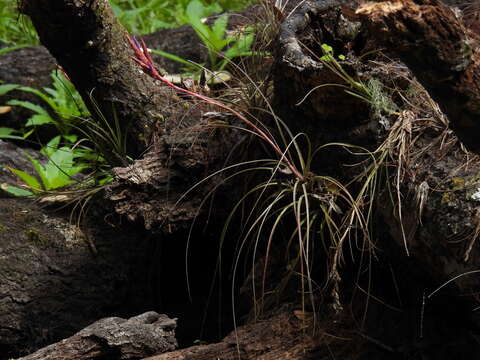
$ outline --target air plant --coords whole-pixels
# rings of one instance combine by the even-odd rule
[[[188,95],[215,106],[231,114],[250,128],[253,134],[259,137],[269,145],[280,157],[281,161],[285,163],[286,167],[298,178],[303,180],[303,175],[299,172],[291,161],[287,158],[278,145],[269,135],[258,126],[249,120],[238,111],[219,101],[204,95],[179,87],[161,75],[159,73],[146,45],[143,40],[138,41],[135,37],[126,36],[135,54],[134,60],[142,67],[145,72],[154,78],[161,81],[166,85],[180,92]]]
[[[349,147],[345,144],[328,144],[314,151],[306,134],[293,135],[285,124],[272,113],[276,123],[279,136],[284,144],[282,149],[272,133],[261,123],[252,121],[243,114],[225,103],[201,94],[180,87],[159,74],[144,42],[127,35],[128,41],[134,52],[134,61],[140,65],[145,73],[179,92],[214,106],[230,114],[244,124],[246,128],[240,128],[261,139],[276,154],[277,159],[252,160],[226,167],[212,174],[189,189],[178,201],[210,178],[225,171],[235,169],[235,173],[227,177],[226,182],[236,176],[251,172],[267,174],[267,179],[247,191],[235,205],[225,223],[220,242],[221,249],[229,227],[235,215],[245,205],[248,198],[254,198],[252,209],[245,222],[247,225],[244,229],[236,253],[236,260],[233,265],[233,291],[236,273],[239,267],[240,255],[250,248],[253,255],[253,264],[259,251],[260,239],[266,235],[265,258],[262,289],[260,304],[264,303],[266,272],[273,241],[281,224],[290,216],[294,223],[294,230],[286,246],[285,252],[296,251],[297,255],[290,261],[288,278],[294,274],[300,277],[301,293],[308,296],[313,307],[315,300],[314,283],[312,279],[312,266],[314,255],[314,242],[318,233],[329,233],[328,239],[321,234],[323,246],[330,255],[332,261],[328,278],[331,284],[331,297],[336,311],[341,308],[339,296],[339,284],[340,280],[339,267],[342,261],[342,249],[346,241],[350,240],[351,229],[360,229],[364,237],[368,238],[368,226],[357,201],[340,181],[329,176],[312,174],[311,167],[314,157],[327,146]],[[306,296],[302,296],[302,308],[306,308]],[[302,151],[300,139],[305,139],[306,146]],[[248,246],[247,239],[254,239],[253,246]],[[296,154],[294,162],[290,154],[293,150]],[[255,217],[254,210],[259,210],[259,216]],[[266,231],[267,225],[271,225],[270,231]],[[234,297],[232,296],[233,307],[235,308]],[[285,138],[285,131],[290,139]],[[222,257],[219,253],[219,264]],[[218,186],[207,196],[214,192]],[[328,240],[332,246],[327,245]]]

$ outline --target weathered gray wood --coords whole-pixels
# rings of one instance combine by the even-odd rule
[[[43,348],[32,354],[21,358],[18,360],[80,360],[103,359],[107,358],[131,360],[140,359],[152,354],[170,351],[175,349],[177,345],[174,332],[176,325],[176,319],[170,319],[165,315],[156,313],[152,311],[131,318],[127,320],[115,317],[102,319],[98,321],[70,337],[47,347]]]

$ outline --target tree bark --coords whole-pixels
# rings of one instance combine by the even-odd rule
[[[7,84],[16,84],[41,89],[52,86],[51,72],[56,69],[57,60],[42,46],[36,46],[19,49],[0,56],[0,82]],[[207,59],[207,52],[193,29],[186,25],[177,28],[165,29],[141,37],[146,43],[149,48],[162,50],[197,63],[204,63]],[[1,115],[2,126],[17,128],[22,127],[31,115],[32,111],[19,107],[12,107],[11,111]],[[152,57],[158,66],[168,74],[176,74],[181,72],[183,64],[152,53]],[[39,97],[31,93],[20,91],[13,91],[1,97],[1,105],[12,99],[28,101],[41,106],[45,105]],[[59,132],[53,127],[45,126],[35,129],[40,141],[46,143]],[[90,99],[86,98],[86,103],[90,104]],[[139,77],[144,76],[139,73]]]
[[[354,346],[347,347],[348,342],[341,340],[337,342],[333,338],[329,339],[323,338],[324,342],[321,349],[317,348],[318,343],[315,337],[311,335],[311,318],[304,320],[295,317],[293,311],[283,311],[267,319],[241,326],[218,343],[191,347],[147,358],[146,360],[208,360],[212,359],[225,360],[233,360],[237,359],[248,360],[272,360],[283,359],[288,360],[327,359],[326,348],[331,345],[333,349],[341,346],[345,349],[340,353],[335,353],[339,356],[351,354],[359,347],[360,341]]]
[[[102,319],[82,330],[73,336],[39,350],[32,354],[21,358],[18,360],[85,360],[110,358],[130,360],[140,359],[153,354],[174,350],[177,346],[174,333],[176,325],[176,320],[169,319],[166,315],[160,315],[152,311],[131,318],[127,320],[115,317]]]
[[[82,226],[69,222],[69,213],[64,217],[46,210],[29,200],[9,199],[1,198],[0,206],[0,358],[5,359],[25,354],[64,338],[102,317],[115,315],[126,316],[151,309],[158,304],[154,298],[150,275],[158,261],[155,255],[155,241],[137,229],[116,229],[104,223],[105,214],[97,209],[82,219]],[[15,163],[15,168],[20,167],[20,161]]]
[[[125,132],[130,128],[128,146],[128,153],[132,156],[138,155],[148,144],[151,134],[155,129],[155,116],[171,117],[178,111],[171,102],[173,91],[165,87],[158,87],[154,80],[143,73],[133,59],[134,54],[126,38],[127,33],[115,17],[107,1],[95,0],[67,1],[23,0],[19,9],[30,17],[39,35],[41,41],[64,69],[84,99],[93,116],[99,116],[98,111],[113,125],[117,118]],[[120,165],[127,165],[127,160],[120,157],[111,160]],[[160,115],[159,109],[163,109]]]
[[[112,166],[129,166],[127,158],[138,159],[139,152],[145,152],[147,160],[131,164],[130,169],[137,169],[155,159],[155,172],[145,169],[149,174],[148,181],[141,184],[132,177],[118,176],[118,182],[111,187],[110,198],[119,203],[116,209],[132,219],[142,218],[149,229],[152,224],[161,224],[170,229],[176,228],[176,221],[182,228],[197,215],[202,196],[210,191],[213,185],[208,181],[202,183],[191,203],[187,198],[178,209],[177,201],[185,191],[205,177],[208,171],[216,171],[229,152],[214,150],[218,148],[229,149],[240,139],[229,130],[218,134],[209,125],[219,113],[211,112],[217,109],[201,101],[193,101],[184,95],[180,98],[176,92],[145,74],[133,59],[134,53],[127,40],[125,31],[116,20],[107,2],[100,0],[62,1],[24,0],[21,7],[22,11],[31,17],[42,42],[65,70],[89,107],[94,117],[98,111],[90,98],[91,93],[102,114],[113,124],[118,119],[123,133],[130,137],[128,154],[103,154]],[[203,113],[211,114],[204,118]],[[158,212],[157,205],[163,209]],[[128,124],[133,126],[132,132]]]
[[[424,129],[413,146],[412,155],[416,151],[414,177],[404,179],[405,193],[422,194],[424,200],[420,209],[414,205],[413,195],[407,197],[411,202],[403,212],[408,215],[403,219],[403,229],[389,221],[396,239],[407,243],[412,249],[412,253],[427,269],[439,284],[465,273],[454,283],[461,293],[470,293],[479,287],[478,277],[468,273],[477,269],[480,263],[480,251],[477,245],[479,222],[476,175],[479,168],[478,157],[458,150],[458,146],[447,145],[449,141],[455,141],[442,130],[430,131]],[[478,35],[469,31],[449,7],[437,0],[423,0],[417,1],[401,0],[389,3],[383,2],[362,5],[356,12],[367,26],[370,33],[391,52],[397,54],[448,117],[449,125],[469,151],[479,152],[480,116],[480,56]],[[479,301],[474,295],[470,299],[473,307]]]
[[[476,242],[479,233],[478,206],[479,199],[478,158],[463,150],[428,94],[417,87],[417,97],[404,102],[402,96],[414,82],[406,66],[386,62],[381,56],[368,58],[370,50],[378,50],[378,38],[400,56],[449,117],[454,130],[469,149],[478,150],[475,138],[478,126],[479,104],[477,52],[473,44],[477,41],[447,7],[434,0],[400,1],[364,5],[354,14],[354,6],[344,1],[306,2],[287,17],[280,34],[275,69],[276,107],[295,134],[302,131],[311,135],[314,148],[332,141],[347,143],[368,150],[363,157],[354,156],[351,151],[321,152],[322,160],[314,163],[309,171],[335,177],[348,185],[354,195],[363,188],[362,175],[373,166],[381,169],[386,180],[365,196],[362,206],[376,208],[374,224],[384,224],[373,244],[388,255],[391,262],[398,261],[392,273],[404,266],[413,268],[415,283],[409,285],[410,276],[398,281],[405,293],[397,294],[414,300],[393,309],[399,314],[413,318],[412,324],[424,319],[415,302],[422,299],[421,292],[425,290],[425,304],[434,299],[435,287],[458,275],[479,268],[480,252]],[[146,155],[128,166],[114,169],[118,182],[111,187],[107,198],[115,202],[116,210],[134,220],[142,217],[148,229],[157,229],[166,224],[186,224],[196,216],[202,197],[216,186],[211,183],[199,189],[182,209],[176,209],[177,201],[186,190],[207,174],[213,172],[225,158],[225,148],[236,142],[230,133],[214,133],[201,122],[206,105],[196,103],[181,132],[182,123],[173,113],[180,111],[178,106],[172,106],[173,123],[162,120],[157,123],[153,144]],[[121,116],[131,115],[140,124],[148,123],[145,103],[162,113],[163,100],[148,100],[143,95],[153,91],[154,82],[131,76],[138,69],[128,56],[122,34],[102,2],[66,1],[61,5],[51,5],[43,1],[25,0],[24,10],[37,19],[42,41],[54,48],[69,73],[78,72],[74,81],[86,93],[97,85],[105,103],[127,96],[125,103],[120,102]],[[333,45],[335,58],[354,80],[366,85],[371,78],[384,83],[376,90],[400,89],[390,105],[378,105],[371,96],[369,104],[344,93],[342,88],[328,89],[324,83],[348,86],[321,61],[323,43]],[[298,334],[299,328],[291,332],[285,322],[277,320],[281,328],[259,326],[252,333],[266,332],[270,334],[287,333],[285,340],[293,354],[284,349],[271,337],[253,337],[240,346],[240,356],[247,358],[301,358],[303,349],[290,334]],[[467,295],[458,301],[462,321],[479,325],[468,307],[477,303],[478,278],[463,276],[449,289],[449,293]],[[438,343],[445,338],[433,336],[432,343],[418,345],[418,334],[402,328],[404,337],[414,342],[411,348],[403,344],[388,346],[380,340],[371,341],[400,357],[418,351],[427,356],[440,353]],[[173,356],[195,359],[239,357],[234,339],[214,345],[177,352]],[[86,21],[78,35],[70,32],[77,45],[73,48],[48,33],[50,14],[40,16],[39,5],[70,20],[56,19],[65,28]],[[358,284],[356,276],[346,273],[343,286],[345,301],[353,300]],[[366,246],[352,240],[350,250],[363,259]],[[380,284],[378,302],[387,307],[380,298],[385,294]],[[116,70],[132,73],[118,74],[107,61],[112,61]],[[361,60],[365,57],[375,63],[365,65]],[[167,98],[176,97],[171,91],[162,95]],[[100,19],[98,11],[106,13],[105,21]],[[118,49],[124,50],[117,59],[113,59]],[[85,63],[93,63],[87,72],[83,67]],[[107,34],[105,25],[113,30],[113,35]],[[170,359],[170,353],[156,359]],[[269,356],[268,343],[274,348]],[[83,59],[81,64],[71,53]],[[125,93],[118,93],[118,83]],[[376,158],[382,150],[385,157]],[[449,318],[443,329],[449,329]],[[139,96],[139,104],[132,100]],[[94,32],[97,25],[102,31]]]
[[[375,35],[375,39],[384,45],[404,62],[449,118],[451,126],[462,142],[471,150],[475,152],[480,151],[478,136],[480,132],[480,55],[478,35],[468,30],[462,22],[448,6],[438,0],[399,0],[391,2],[368,3],[361,6],[357,11],[363,21],[368,24],[370,33]]]
[[[315,147],[330,142],[348,143],[371,152],[364,157],[354,155],[338,146],[324,154],[312,167],[315,171],[330,174],[347,182],[357,178],[368,168],[368,158],[387,150],[389,155],[375,165],[386,170],[386,181],[378,184],[372,199],[367,197],[365,201],[374,201],[377,207],[374,223],[378,226],[375,245],[387,256],[384,260],[402,264],[389,270],[401,272],[401,267],[411,267],[414,275],[405,279],[397,279],[403,290],[400,296],[415,299],[401,310],[417,319],[422,316],[415,303],[421,300],[424,292],[426,308],[443,296],[444,305],[455,298],[458,319],[478,327],[478,315],[470,311],[479,305],[476,292],[480,285],[476,271],[480,263],[480,251],[478,245],[478,174],[480,167],[478,156],[463,149],[458,138],[471,150],[477,150],[478,105],[480,100],[476,78],[480,76],[476,49],[465,52],[466,46],[475,39],[445,5],[432,2],[400,2],[363,5],[355,14],[352,8],[344,9],[345,3],[306,3],[282,25],[278,53],[276,77],[276,95],[284,115],[296,129],[306,129]],[[324,54],[317,44],[333,45],[334,53],[347,55],[345,60],[336,59],[354,80],[367,86],[373,78],[383,84],[380,89],[395,106],[383,109],[373,96],[369,103],[370,111],[359,111],[354,98],[350,107],[329,108],[330,98],[351,96],[341,90],[325,88],[325,83],[331,83],[334,75],[319,58]],[[408,67],[377,54],[380,40],[388,54],[398,54]],[[404,94],[413,88],[416,95],[405,102],[388,88]],[[453,131],[448,126],[447,120],[431,98],[438,101],[438,105],[448,115]],[[412,80],[414,73],[428,93]],[[339,78],[334,82],[351,88],[348,83]],[[296,106],[306,94],[310,94],[300,106]],[[357,32],[338,31],[356,27]],[[339,120],[335,122],[335,111],[341,112]],[[438,286],[448,283],[441,291],[435,292]],[[362,166],[343,166],[339,164],[362,164]],[[330,25],[332,18],[336,19],[333,29]],[[348,38],[342,37],[345,33],[354,35]],[[430,314],[424,320],[432,321]],[[357,27],[359,16],[362,23]],[[294,90],[288,88],[292,83]],[[341,99],[344,104],[349,100]]]

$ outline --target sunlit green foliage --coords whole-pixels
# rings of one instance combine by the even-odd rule
[[[4,84],[0,85],[0,96],[4,95],[12,91],[19,91],[32,93],[40,98],[44,103],[43,107],[28,101],[12,99],[4,105],[21,107],[29,110],[34,113],[30,118],[26,120],[25,126],[26,130],[22,133],[25,138],[28,133],[29,129],[33,129],[38,126],[49,124],[55,126],[60,134],[66,136],[71,132],[72,128],[79,118],[87,116],[88,112],[80,96],[70,81],[59,71],[52,72],[52,87],[47,87],[42,90],[38,90],[30,87],[13,84]],[[3,130],[4,135],[10,136],[13,131],[8,132]]]
[[[9,45],[36,45],[39,43],[37,35],[30,21],[27,17],[19,15],[16,9],[16,1],[12,0],[0,0],[0,41],[1,41]]]
[[[91,139],[83,138],[84,133],[88,127],[80,124],[87,122],[88,112],[80,96],[71,83],[61,72],[53,71],[52,76],[52,86],[39,90],[33,88],[11,84],[0,85],[0,96],[13,91],[20,91],[34,94],[43,101],[43,106],[27,101],[13,99],[4,104],[11,107],[21,107],[32,111],[33,115],[27,119],[24,125],[17,129],[5,127],[0,127],[0,138],[8,139],[25,140],[38,128],[45,125],[51,125],[55,126],[59,134],[51,139],[40,151],[45,157],[46,161],[40,161],[25,153],[35,169],[35,174],[29,174],[19,169],[9,168],[11,172],[18,176],[19,180],[24,184],[24,188],[2,184],[2,189],[16,196],[28,196],[63,187],[75,183],[74,176],[87,169],[98,168],[93,171],[98,182],[105,177],[104,171],[99,168],[104,167],[105,159],[92,147],[88,147],[88,143],[95,144]]]
[[[208,52],[208,64],[198,64],[192,63],[187,60],[161,50],[151,49],[152,52],[170,59],[185,64],[184,71],[188,73],[197,73],[202,71],[204,67],[212,71],[223,71],[231,60],[240,56],[249,56],[253,55],[251,48],[254,38],[254,34],[252,29],[246,29],[241,33],[232,34],[227,31],[228,15],[224,14],[218,16],[211,25],[205,24],[203,20],[211,14],[215,7],[205,5],[199,0],[192,0],[188,5],[182,17],[184,21],[192,27],[204,45]]]
[[[42,147],[41,153],[48,159],[42,162],[25,153],[35,169],[35,174],[29,174],[16,168],[9,168],[24,183],[24,188],[2,185],[2,189],[16,196],[28,196],[60,188],[75,182],[72,177],[91,168],[96,173],[96,184],[110,180],[105,170],[105,161],[113,157],[126,156],[124,149],[124,134],[117,132],[101,114],[96,114],[100,121],[92,120],[82,100],[70,82],[58,71],[52,74],[52,87],[39,89],[13,84],[0,84],[0,97],[10,92],[21,91],[34,94],[42,100],[42,105],[23,100],[14,99],[0,104],[5,109],[12,107],[21,107],[29,110],[33,113],[20,128],[0,127],[0,138],[6,139],[25,140],[40,126],[51,125],[55,126],[59,134]],[[214,69],[223,69],[229,59],[246,54],[253,39],[253,35],[246,35],[241,38],[227,35],[226,31],[227,15],[220,16],[211,27],[203,24],[202,19],[216,13],[239,9],[255,2],[251,0],[221,0],[217,1],[193,0],[111,0],[110,2],[115,13],[127,30],[136,34],[150,33],[162,28],[172,27],[188,23],[192,25],[209,50],[210,66]],[[15,1],[0,0],[0,41],[5,44],[0,44],[0,55],[28,45],[36,45],[40,42],[29,19],[18,14]],[[103,154],[97,143],[110,144],[113,152]],[[226,46],[230,46],[224,53],[225,59],[219,59],[218,55]],[[100,142],[95,141],[95,137],[100,138]],[[97,165],[101,170],[92,168]]]
[[[185,13],[192,0],[182,0],[178,1],[172,0],[111,0],[110,2],[117,16],[122,23],[131,33],[139,35],[153,32],[161,28],[174,27],[188,23]],[[237,10],[255,2],[252,0],[220,0],[218,1],[200,1],[206,11],[203,14],[204,17],[227,10]]]
[[[139,35],[153,32],[159,29],[178,26],[186,23],[184,15],[191,0],[110,0],[111,5],[116,15],[129,32]],[[19,15],[16,10],[17,6],[16,1],[12,0],[0,0],[0,41],[10,45],[37,45],[39,41],[35,31],[30,21],[27,17]],[[202,3],[208,10],[208,15],[228,10],[238,10],[256,2],[253,0],[227,0],[207,1],[203,0]]]

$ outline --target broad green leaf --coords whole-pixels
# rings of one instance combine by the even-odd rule
[[[10,171],[16,175],[29,187],[34,191],[37,191],[42,189],[42,188],[39,182],[36,178],[29,174],[21,170],[12,168],[9,168]]]
[[[202,39],[202,41],[209,38],[210,29],[204,23],[203,25],[202,19],[208,16],[206,9],[202,2],[198,0],[192,0],[188,5],[185,11],[186,20],[194,29],[198,33]]]
[[[49,161],[45,166],[45,173],[48,178],[50,190],[52,189],[65,186],[74,182],[70,177],[83,170],[85,166],[81,164],[75,164],[74,160],[75,156],[72,149],[68,147],[61,147],[52,154]]]
[[[199,0],[193,0],[188,3],[188,5],[185,10],[185,14],[189,21],[200,22],[205,18],[215,13],[221,12],[223,10],[220,5],[216,4],[217,3],[207,6],[206,6]]]
[[[215,36],[217,40],[223,40],[225,36],[225,32],[227,27],[228,21],[228,15],[224,14],[223,14],[216,19],[212,27],[212,32]]]
[[[1,189],[6,192],[18,197],[26,197],[31,196],[34,194],[32,192],[22,188],[4,183],[0,185],[0,189]]]
[[[48,162],[45,166],[45,174],[48,179],[48,190],[53,189],[61,187],[71,183],[72,182],[69,177],[66,173],[66,167],[65,163],[62,168],[60,165],[53,162]]]
[[[23,138],[22,136],[12,135],[17,132],[15,129],[4,127],[0,127],[0,138],[9,139],[15,139],[22,140]]]
[[[25,125],[25,126],[29,127],[30,126],[38,126],[51,123],[53,124],[57,123],[47,114],[36,114],[29,118],[29,119]]]
[[[32,103],[28,101],[12,100],[11,100],[6,103],[9,105],[15,106],[19,106],[30,110],[36,112],[37,114],[41,114],[49,116],[48,112],[42,107],[38,105]]]
[[[45,168],[41,165],[39,161],[35,159],[30,155],[28,153],[24,153],[24,154],[30,161],[34,167],[41,180],[43,184],[43,188],[47,190],[50,189],[49,186],[49,181],[46,175],[46,173]]]
[[[71,148],[64,146],[60,148],[59,148],[51,155],[49,163],[50,162],[55,163],[58,167],[62,168],[66,166],[72,167],[74,156]]]
[[[40,151],[43,154],[48,157],[50,157],[58,148],[60,142],[61,136],[59,135],[51,139]]]
[[[64,173],[58,171],[58,168],[55,177],[50,178],[50,185],[49,183],[50,188],[48,189],[55,189],[63,187],[70,184],[74,183],[74,181],[70,179],[70,177]]]
[[[15,132],[15,129],[11,128],[4,127],[0,127],[0,138],[6,136],[8,136]]]
[[[69,118],[73,116],[82,116],[88,113],[88,111],[80,95],[76,90],[71,81],[66,78],[63,72],[52,72],[53,89],[48,90],[44,89],[46,92],[50,93],[52,102],[55,104],[52,107],[56,112]]]
[[[250,54],[249,52],[251,48],[252,43],[254,39],[254,35],[252,34],[247,34],[249,35],[241,36],[233,43],[231,47],[224,52],[224,56],[228,59],[232,59],[239,56],[243,56],[247,53]]]
[[[3,84],[1,85],[0,86],[0,96],[3,95],[4,95],[9,92],[20,87],[19,85],[11,84]]]
[[[52,100],[52,99],[42,92],[34,88],[29,87],[25,86],[21,86],[20,85],[19,90],[32,93],[36,95],[42,99],[44,101],[53,109],[55,109],[55,104]]]
[[[50,88],[43,88],[43,90],[53,98],[58,97],[56,96],[60,96],[59,95],[58,91],[55,90]]]
[[[62,135],[64,136],[62,137],[68,141],[73,144],[74,143],[77,141],[78,137],[77,135]]]

